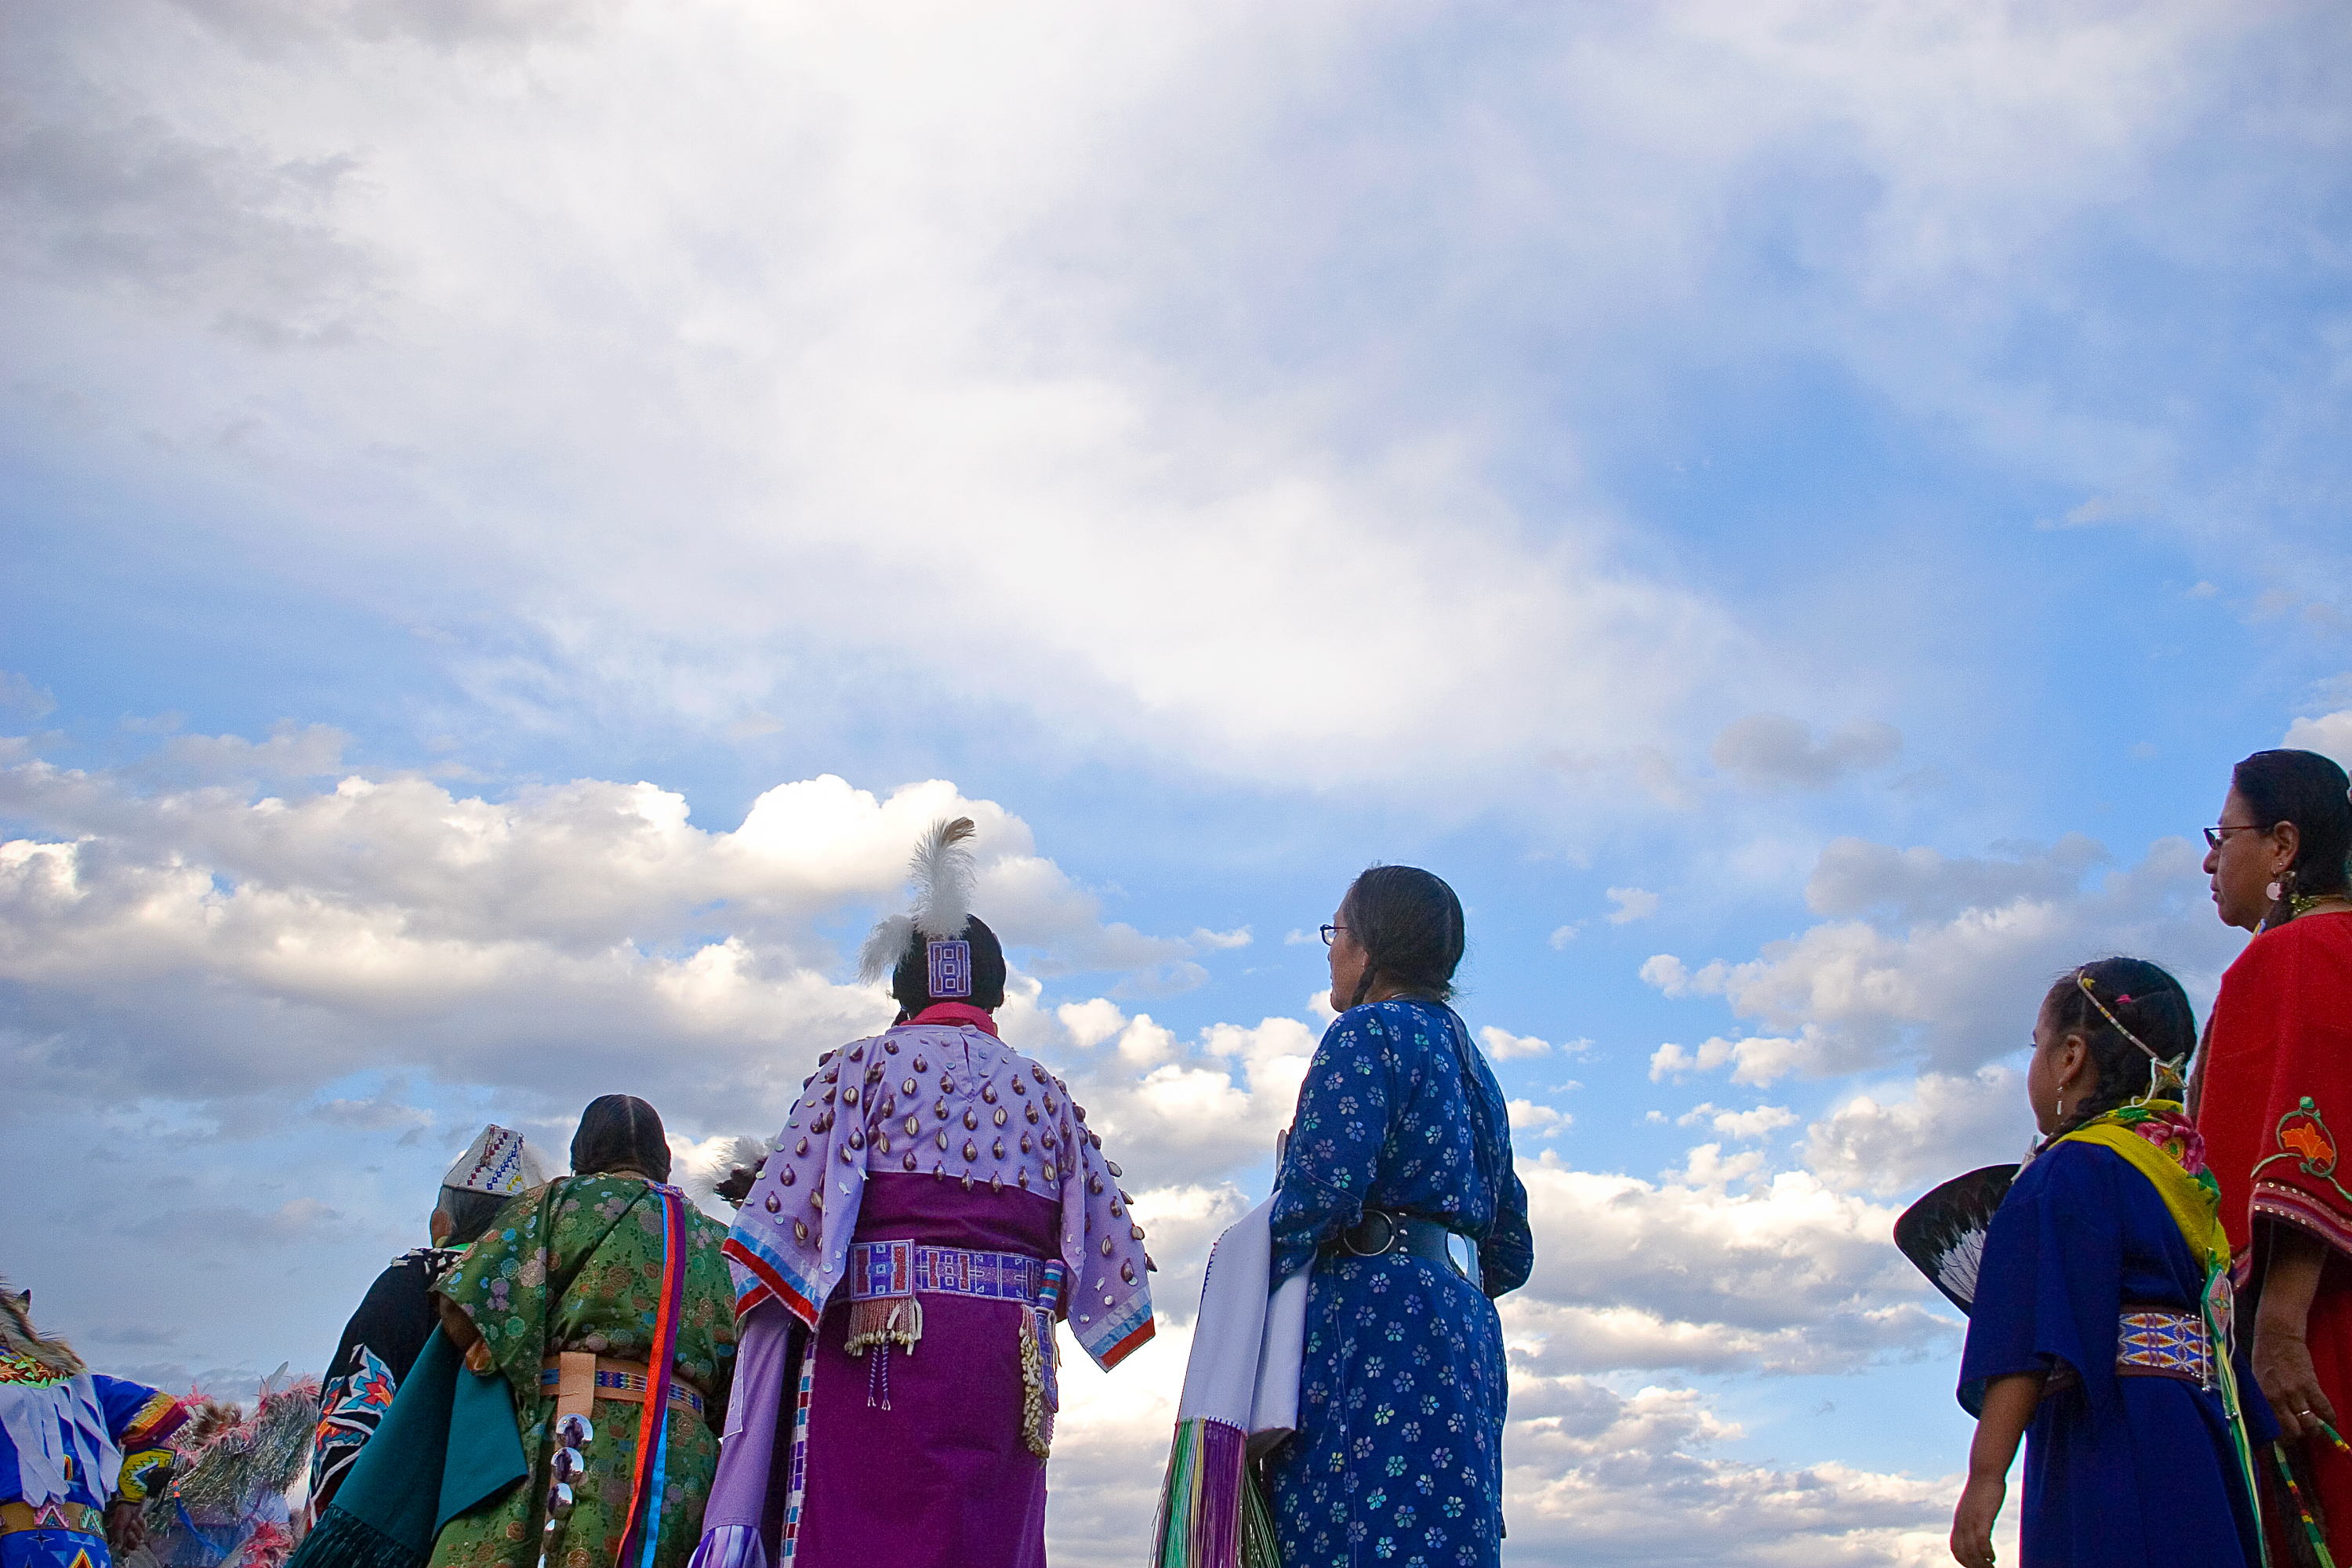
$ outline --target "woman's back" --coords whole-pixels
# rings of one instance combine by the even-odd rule
[[[1472,1238],[1486,1237],[1480,1255],[1491,1295],[1523,1284],[1532,1259],[1524,1219],[1525,1192],[1511,1169],[1507,1105],[1491,1074],[1449,1007],[1422,998],[1403,997],[1352,1008],[1334,1022],[1319,1046],[1294,1121],[1272,1223],[1276,1278],[1291,1275],[1339,1231],[1329,1222],[1350,1204],[1432,1219]],[[1498,1203],[1517,1222],[1496,1227]]]
[[[1497,1563],[1500,1547],[1500,1453],[1507,1381],[1498,1321],[1489,1297],[1523,1283],[1532,1263],[1524,1188],[1512,1170],[1505,1100],[1456,1016],[1440,1003],[1408,996],[1351,1008],[1327,1031],[1303,1084],[1272,1216],[1275,1276],[1286,1277],[1312,1262],[1297,1433],[1268,1462],[1284,1563],[1290,1568],[1405,1561]],[[1370,1210],[1437,1225],[1477,1244],[1478,1280],[1444,1251],[1403,1245],[1402,1226],[1381,1226],[1378,1244],[1340,1242]]]

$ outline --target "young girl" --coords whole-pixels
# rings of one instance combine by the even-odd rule
[[[2179,1073],[2196,1040],[2192,1008],[2174,977],[2147,962],[2115,957],[2076,969],[2053,984],[2037,1016],[2027,1092],[2044,1141],[2021,1171],[1988,1230],[1961,1370],[1960,1403],[1980,1418],[1951,1536],[1952,1555],[1967,1568],[1993,1568],[1991,1533],[2020,1436],[2030,1432],[2020,1532],[2023,1563],[2122,1568],[2255,1568],[2263,1563],[2250,1457],[2276,1435],[2266,1406],[2231,1344],[2229,1249],[2217,1218],[2218,1190],[2179,1100]]]

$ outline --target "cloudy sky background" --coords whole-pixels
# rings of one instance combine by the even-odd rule
[[[437,1172],[490,1115],[560,1148],[589,1097],[623,1089],[659,1104],[694,1173],[735,1135],[766,1136],[817,1052],[887,1020],[851,963],[920,825],[951,809],[979,819],[984,911],[1015,950],[1007,1034],[1072,1078],[1131,1177],[1161,1266],[1161,1341],[1108,1379],[1080,1377],[1053,1481],[1056,1561],[1124,1564],[1140,1553],[1207,1242],[1267,1186],[1271,1145],[1325,1018],[1318,924],[1368,861],[1436,868],[1472,911],[1465,1011],[1507,1084],[1539,1238],[1536,1278],[1511,1300],[1510,1562],[1922,1564],[1938,1560],[1969,1427],[1949,1398],[1958,1328],[1885,1240],[1911,1195],[2026,1140],[2019,1049],[2052,972],[2114,950],[2171,963],[2202,1004],[2241,941],[2213,921],[2197,864],[2233,759],[2284,740],[2352,759],[2352,17],[2334,5],[1126,6],[62,0],[12,7],[0,61],[0,430],[9,563],[0,656],[0,1131],[11,1155],[0,1264],[100,1364],[226,1386],[323,1359],[373,1271],[420,1235]]]

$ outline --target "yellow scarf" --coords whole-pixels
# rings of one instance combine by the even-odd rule
[[[2227,1234],[2218,1214],[2218,1191],[2189,1174],[2178,1160],[2132,1128],[2102,1120],[2067,1134],[2060,1142],[2078,1141],[2107,1147],[2121,1155],[2155,1186],[2193,1254],[2209,1272],[2227,1267],[2231,1256]],[[2178,1112],[2178,1104],[2159,1101],[2149,1104],[2152,1110]]]

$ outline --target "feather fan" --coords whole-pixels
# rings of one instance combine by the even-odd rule
[[[969,816],[936,821],[919,841],[909,863],[916,906],[912,913],[888,916],[876,925],[860,950],[859,980],[869,984],[887,977],[918,932],[935,939],[953,939],[967,930],[977,875],[975,858],[967,844],[975,835],[975,826]]]
[[[1895,1222],[1894,1237],[1902,1253],[1965,1314],[1970,1311],[1977,1287],[1984,1244],[1991,1219],[2005,1197],[2020,1167],[2012,1163],[1982,1167],[1940,1184],[1913,1205]]]

